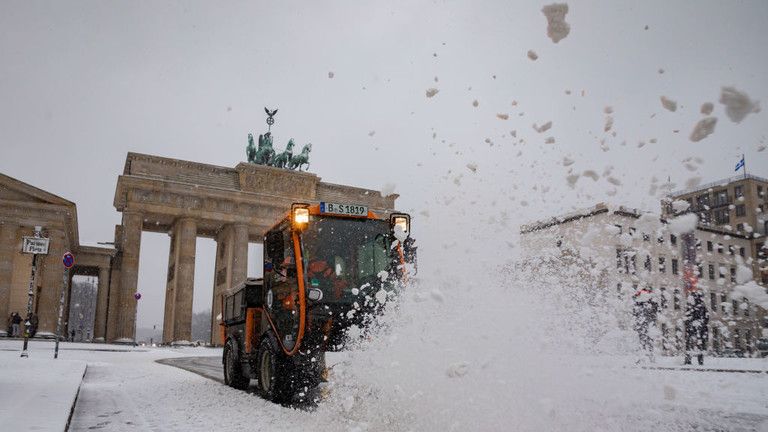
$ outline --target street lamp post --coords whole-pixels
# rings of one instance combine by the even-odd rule
[[[23,240],[22,252],[34,255],[32,258],[31,275],[29,285],[28,294],[27,315],[25,320],[25,324],[23,344],[23,348],[21,353],[21,357],[28,357],[28,342],[31,324],[31,317],[33,309],[34,288],[36,276],[37,264],[37,259],[38,255],[44,255],[48,253],[49,239],[42,237],[42,226],[35,226],[33,236],[29,237],[25,236]]]

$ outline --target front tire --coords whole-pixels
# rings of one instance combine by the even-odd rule
[[[274,338],[269,334],[264,337],[259,345],[256,370],[258,382],[257,389],[260,396],[265,399],[278,403],[290,402],[292,395],[291,387],[292,377],[292,371],[290,365],[290,361],[284,354]]]
[[[250,379],[244,375],[239,356],[239,351],[237,348],[237,344],[231,339],[227,341],[223,352],[224,374],[224,380],[226,385],[241,390],[248,389]]]

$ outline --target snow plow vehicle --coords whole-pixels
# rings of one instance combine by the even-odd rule
[[[325,352],[342,350],[348,329],[354,325],[364,331],[383,308],[383,304],[397,293],[409,276],[406,263],[415,263],[415,249],[410,235],[410,215],[395,212],[383,218],[363,206],[322,202],[318,204],[293,204],[289,213],[265,234],[263,246],[264,276],[258,279],[250,278],[230,290],[223,300],[220,328],[224,344],[223,359],[225,383],[234,388],[247,389],[251,379],[257,380],[257,393],[265,399],[280,403],[286,403],[305,396],[325,379]]]

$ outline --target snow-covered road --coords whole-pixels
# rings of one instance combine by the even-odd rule
[[[31,359],[55,367],[70,362],[87,364],[87,372],[81,386],[70,429],[74,431],[106,430],[111,431],[199,431],[220,430],[287,431],[291,430],[354,431],[409,430],[414,422],[423,424],[419,429],[430,430],[424,420],[433,413],[422,413],[423,419],[411,419],[409,410],[381,399],[381,389],[368,389],[367,400],[348,405],[332,398],[309,410],[285,407],[266,402],[252,393],[231,389],[220,382],[220,350],[200,348],[131,348],[107,345],[63,344],[59,360],[52,360],[52,343],[33,341]],[[588,410],[578,415],[590,417],[597,430],[646,430],[649,426],[659,430],[748,431],[768,431],[768,411],[765,400],[768,390],[768,373],[697,372],[682,370],[649,370],[630,366],[610,367],[609,362],[621,363],[622,359],[594,358],[587,360],[592,366],[581,375],[587,377],[599,370],[613,381],[604,383],[607,389],[581,387],[584,394],[569,396],[591,401],[580,405]],[[527,403],[533,407],[549,403],[551,419],[542,419],[548,430],[558,430],[571,421],[569,412],[554,399],[535,399],[532,394]],[[712,363],[720,367],[745,365],[752,369],[764,369],[764,360],[713,359]],[[511,406],[509,412],[498,414],[511,429],[530,430],[527,426],[516,423],[520,420]],[[3,340],[0,344],[0,359],[18,356],[16,343]],[[626,387],[628,381],[634,389],[618,398],[608,399],[610,388]],[[381,412],[368,411],[371,404],[387,411],[386,423],[375,417]],[[342,383],[334,390],[337,396],[355,383]],[[15,372],[7,369],[0,372],[0,377],[6,380]],[[660,359],[661,366],[671,365],[674,359]],[[10,421],[21,420],[15,413],[6,413]],[[465,401],[467,408],[477,405],[471,397]],[[663,391],[657,396],[648,392],[650,387]],[[561,388],[567,390],[578,383],[563,383]],[[469,419],[477,414],[468,409],[464,414]],[[481,426],[463,430],[488,430]],[[468,385],[460,378],[455,385]],[[585,360],[573,357],[571,363]],[[43,430],[59,430],[63,428],[51,427]],[[425,397],[429,397],[429,389],[425,387]]]

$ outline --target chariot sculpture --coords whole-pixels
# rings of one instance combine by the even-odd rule
[[[305,171],[309,168],[309,155],[312,147],[311,143],[304,145],[300,153],[294,156],[293,149],[295,145],[293,138],[289,140],[284,151],[280,153],[276,153],[273,147],[273,139],[271,133],[271,125],[274,124],[274,116],[277,112],[277,109],[271,111],[265,107],[265,111],[267,115],[268,131],[264,134],[260,134],[258,138],[258,146],[255,145],[253,136],[250,132],[248,135],[248,144],[246,148],[247,161],[251,163],[285,169],[302,171],[303,166]]]

